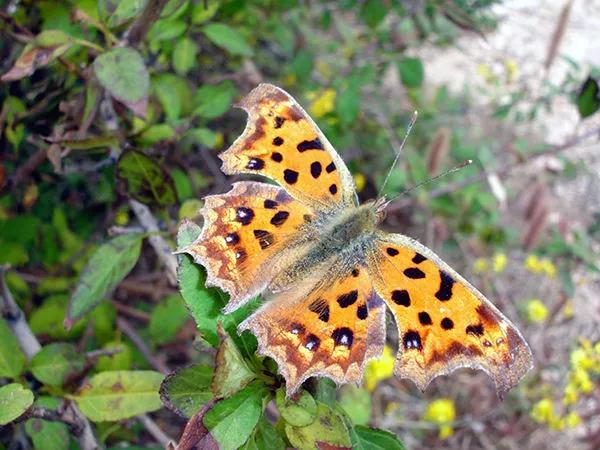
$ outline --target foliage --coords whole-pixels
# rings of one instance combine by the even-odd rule
[[[0,325],[0,425],[10,424],[0,439],[0,446],[28,437],[35,449],[73,448],[87,419],[101,444],[147,445],[152,438],[131,418],[148,414],[183,444],[253,449],[316,448],[403,449],[397,434],[367,426],[381,423],[379,388],[393,375],[394,356],[388,346],[381,359],[368,363],[364,387],[347,386],[338,392],[329,380],[309,380],[294,397],[286,399],[284,383],[273,360],[256,356],[256,339],[248,332],[238,335],[237,326],[260,304],[260,298],[230,315],[221,313],[228,300],[222,291],[205,286],[206,272],[185,254],[176,255],[179,293],[168,277],[175,278],[172,252],[188,245],[198,236],[197,211],[204,194],[223,190],[226,184],[216,165],[215,154],[233,141],[243,126],[244,116],[231,107],[262,79],[270,79],[298,96],[348,163],[362,200],[375,196],[395,155],[388,149],[403,132],[414,108],[421,115],[399,168],[392,173],[386,192],[390,197],[456,163],[472,158],[475,163],[436,185],[424,186],[409,203],[415,216],[410,221],[399,207],[390,211],[390,222],[419,230],[423,224],[434,224],[446,252],[473,250],[477,275],[504,274],[515,262],[527,275],[558,283],[555,291],[568,298],[575,290],[572,272],[581,266],[596,274],[599,220],[584,231],[567,237],[556,227],[541,233],[539,211],[531,210],[524,231],[502,220],[499,196],[474,183],[480,173],[506,172],[505,159],[487,137],[468,134],[463,117],[469,99],[428,83],[427,64],[413,51],[422,45],[449,46],[463,33],[485,33],[494,28],[493,1],[407,2],[354,1],[322,2],[208,0],[64,0],[16,3],[0,14],[2,63],[0,189],[0,264],[10,265],[2,298],[12,293],[25,318],[5,313]],[[504,79],[481,67],[491,98],[491,130],[533,120],[554,98],[564,97],[576,107],[582,121],[594,120],[600,108],[599,72],[572,65],[562,81],[545,83],[541,97],[528,102],[524,90],[509,90],[502,80],[516,77],[516,66],[506,63]],[[577,399],[590,397],[598,377],[598,348],[584,341],[573,352],[564,392],[566,409],[558,413],[552,397],[534,388],[518,394],[519,405],[529,405],[533,422],[560,429],[578,425]],[[428,439],[449,439],[462,406],[444,397],[429,404],[419,416],[434,428]],[[548,323],[556,313],[536,296],[518,303],[522,317],[535,324]],[[517,161],[532,159],[546,151],[534,142],[517,141],[513,148]],[[20,351],[24,339],[14,331],[14,323],[25,324],[42,346],[34,351]],[[386,97],[382,85],[395,78],[403,101]],[[69,404],[75,404],[83,416],[65,420]],[[528,255],[513,252],[525,245]],[[443,190],[459,182],[464,188]]]

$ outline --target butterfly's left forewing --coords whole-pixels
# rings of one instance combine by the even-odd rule
[[[392,311],[399,331],[399,347],[395,369],[397,376],[411,379],[423,390],[435,376],[447,374],[460,367],[468,367],[482,369],[492,377],[500,395],[512,388],[532,366],[532,357],[529,347],[515,326],[478,291],[425,246],[403,235],[381,233],[376,245],[369,254],[368,263],[376,290]]]

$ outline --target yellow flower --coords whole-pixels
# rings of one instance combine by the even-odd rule
[[[552,261],[549,259],[545,258],[540,261],[540,268],[541,272],[543,272],[548,276],[553,279],[556,274],[556,267]]]
[[[595,362],[588,351],[580,347],[572,351],[570,357],[570,361],[571,365],[575,370],[580,369],[586,370],[594,367]]]
[[[580,392],[588,394],[593,391],[594,385],[587,371],[583,369],[576,369],[571,373],[571,378],[574,384]]]
[[[495,82],[497,77],[493,74],[489,65],[483,63],[479,63],[477,67],[477,73],[484,79],[486,83],[491,84]]]
[[[555,418],[553,406],[551,399],[545,398],[540,400],[534,405],[530,414],[533,420],[538,423],[549,423]]]
[[[312,102],[309,108],[309,111],[312,116],[316,118],[320,118],[334,110],[335,106],[336,91],[332,89],[326,89]]]
[[[526,306],[527,316],[530,321],[536,323],[543,322],[547,317],[548,311],[545,305],[538,299],[533,299],[528,301]]]
[[[531,272],[536,273],[540,273],[542,269],[541,268],[541,263],[537,256],[533,254],[529,255],[528,255],[524,263],[525,268]]]
[[[504,271],[505,268],[507,264],[508,259],[505,253],[498,253],[494,255],[493,260],[493,270],[498,273]]]
[[[372,392],[380,381],[390,378],[393,374],[395,358],[392,354],[392,351],[390,347],[386,345],[380,358],[369,361],[365,369],[365,374],[364,378],[366,387],[368,391]]]
[[[361,173],[356,173],[354,176],[354,181],[356,188],[357,192],[361,192],[364,188],[366,183],[366,177]]]
[[[506,76],[508,84],[509,83],[511,83],[517,78],[518,74],[518,66],[516,62],[512,59],[507,59],[504,64],[506,72]]]
[[[575,411],[571,411],[565,418],[566,426],[570,428],[574,428],[575,427],[581,423],[581,417]]]
[[[487,271],[489,267],[488,268],[488,263],[487,259],[483,258],[480,258],[476,259],[473,265],[473,269],[475,273],[482,273]]]
[[[452,421],[455,419],[456,413],[454,404],[452,400],[447,398],[443,398],[432,401],[428,406],[423,418],[428,421],[435,423],[440,426],[439,435],[440,439],[445,439],[453,434],[453,429],[451,425]]]
[[[215,132],[215,141],[214,148],[219,148],[223,146],[224,141],[224,137],[222,133],[217,132],[216,134]]]
[[[570,381],[566,386],[564,391],[563,402],[566,405],[571,405],[576,403],[578,399],[578,390],[576,386],[572,383]]]

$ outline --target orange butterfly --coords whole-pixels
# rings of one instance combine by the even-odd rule
[[[207,285],[215,285],[231,294],[225,312],[232,312],[260,293],[270,300],[240,325],[240,330],[250,329],[258,339],[259,353],[275,359],[286,381],[289,396],[310,376],[328,376],[338,384],[361,381],[366,361],[381,355],[385,341],[385,306],[393,313],[399,333],[399,349],[395,365],[395,375],[412,380],[423,390],[433,378],[464,366],[482,369],[493,378],[500,395],[512,388],[533,365],[529,347],[516,327],[478,291],[425,246],[408,237],[378,230],[386,203],[382,199],[359,205],[351,174],[342,160],[314,122],[290,95],[273,85],[260,84],[239,105],[250,115],[245,131],[221,157],[225,174],[251,173],[264,175],[276,181],[281,187],[259,182],[237,182],[229,193],[206,197],[203,210],[204,224],[200,238],[182,251],[188,253],[207,270]]]

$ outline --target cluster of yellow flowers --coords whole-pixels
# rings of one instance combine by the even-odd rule
[[[504,271],[508,262],[507,254],[501,252],[496,254],[491,258],[479,258],[475,260],[473,267],[474,273],[483,273],[489,271],[490,267],[494,272],[499,273]]]
[[[581,339],[581,345],[572,351],[570,359],[570,368],[568,377],[569,381],[565,387],[562,402],[566,409],[565,414],[561,415],[555,412],[554,405],[550,398],[546,397],[538,401],[533,407],[531,412],[531,416],[533,420],[539,423],[544,423],[553,429],[560,430],[566,427],[574,427],[581,422],[581,418],[573,408],[581,394],[586,395],[592,393],[595,385],[592,379],[600,376],[600,341],[593,345],[586,339]]]
[[[442,398],[435,400],[429,404],[423,416],[423,419],[438,425],[439,429],[439,436],[441,439],[445,439],[452,435],[454,430],[453,431],[452,423],[456,416],[455,406],[453,400],[446,398]]]
[[[546,258],[538,258],[536,255],[532,254],[525,259],[524,266],[528,271],[539,274],[544,274],[551,278],[555,277],[557,271],[556,267],[550,259]]]
[[[548,310],[545,304],[541,300],[537,299],[529,299],[525,305],[527,317],[530,322],[539,323],[544,322],[548,315]]]
[[[489,65],[481,62],[477,67],[478,74],[484,79],[487,84],[494,85],[501,85],[500,68],[493,68]],[[504,73],[504,80],[506,84],[510,84],[517,80],[519,73],[519,69],[515,60],[509,58],[504,61],[502,70]]]
[[[329,88],[314,97],[309,107],[309,112],[312,117],[318,119],[335,110],[336,90]]]
[[[368,362],[365,368],[364,379],[365,386],[369,392],[372,392],[376,387],[379,382],[389,378],[393,375],[393,371],[395,359],[391,349],[388,345],[385,345],[382,356],[376,359],[373,359]]]

